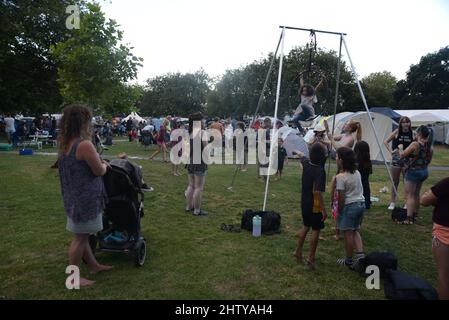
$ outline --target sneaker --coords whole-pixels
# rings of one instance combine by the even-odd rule
[[[407,205],[405,204],[403,207],[403,209],[407,209]]]
[[[395,203],[393,202],[391,202],[388,208],[388,210],[394,210],[395,206]]]
[[[146,188],[142,188],[141,190],[144,192],[150,192],[154,191],[154,188],[153,187],[150,187]]]

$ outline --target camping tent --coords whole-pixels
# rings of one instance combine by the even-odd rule
[[[382,155],[376,140],[367,112],[348,113],[344,118],[337,114],[338,123],[336,121],[335,134],[340,133],[345,123],[350,120],[361,123],[362,131],[362,139],[368,143],[370,147],[371,160],[378,161],[383,161]],[[394,125],[398,125],[391,118],[379,113],[371,113],[371,119],[373,120],[374,126],[380,142],[383,153],[387,161],[391,161],[391,155],[387,150],[383,143],[391,133]],[[332,124],[329,124],[330,129]]]
[[[129,120],[130,119],[136,119],[139,123],[142,122],[146,123],[148,121],[146,120],[140,116],[135,112],[130,112],[132,113],[128,115],[128,116],[123,119],[122,118],[122,122],[124,121],[125,122]]]
[[[394,121],[398,123],[401,116],[401,114],[395,111],[388,107],[374,107],[369,109],[371,113],[372,112],[379,113],[389,117]]]
[[[433,127],[434,135],[434,142],[440,143],[444,143],[449,144],[449,109],[424,109],[420,110],[394,110],[404,116],[410,117],[413,129],[421,125],[430,125]]]

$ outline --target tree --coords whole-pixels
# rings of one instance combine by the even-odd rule
[[[396,101],[401,109],[424,109],[429,108],[433,109],[440,108],[449,108],[449,45],[437,51],[422,57],[417,65],[412,65],[407,73],[406,80],[398,82],[396,90],[394,94]]]
[[[367,76],[361,80],[361,84],[364,91],[365,97],[367,101],[368,106],[372,107],[389,106],[393,106],[395,102],[394,99],[394,94],[396,87],[397,79],[393,76],[391,72],[385,71],[379,72],[372,73]]]
[[[66,27],[65,22],[68,15],[65,12],[66,7],[73,4],[82,6],[82,1],[74,0],[43,0],[30,2],[26,0],[2,0],[0,4],[0,95],[2,99],[0,106],[0,111],[34,113],[51,112],[57,110],[63,102],[56,83],[57,75],[57,68],[49,52],[50,46],[66,40],[70,37],[69,31]]]
[[[141,64],[142,59],[135,56],[131,53],[132,48],[120,43],[122,39],[123,32],[119,30],[115,21],[110,19],[107,22],[99,4],[86,4],[86,9],[81,12],[80,21],[80,29],[71,30],[73,34],[69,39],[52,46],[51,51],[52,56],[58,65],[58,83],[61,94],[66,102],[82,102],[88,104],[97,112],[128,111],[123,109],[127,98],[125,92],[129,89],[124,85],[127,81],[137,77],[137,69]],[[114,110],[117,106],[119,110]]]

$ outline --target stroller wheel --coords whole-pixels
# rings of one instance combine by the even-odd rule
[[[136,265],[140,267],[141,265],[142,267],[144,263],[146,258],[146,242],[143,238],[142,240],[139,240],[136,245],[134,251],[134,257]]]

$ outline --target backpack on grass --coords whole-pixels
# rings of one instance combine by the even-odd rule
[[[276,233],[280,233],[281,216],[277,212],[271,211],[254,211],[249,209],[244,211],[242,216],[241,223],[241,229],[246,229],[244,230],[252,231],[253,227],[252,221],[253,217],[257,215],[261,217],[262,224],[261,225],[262,233],[266,235],[271,235]]]
[[[402,208],[395,207],[392,212],[391,216],[393,221],[396,222],[402,222],[406,220],[407,218],[407,210]]]
[[[396,256],[392,252],[386,251],[382,251],[378,252],[374,252],[370,253],[363,258],[359,260],[356,266],[356,270],[362,275],[366,275],[365,271],[368,266],[373,265],[377,266],[379,269],[381,278],[386,278],[388,270],[397,270],[398,261]]]
[[[394,270],[387,270],[387,276],[384,282],[384,290],[386,298],[392,300],[438,300],[438,293],[427,281],[400,271]]]

